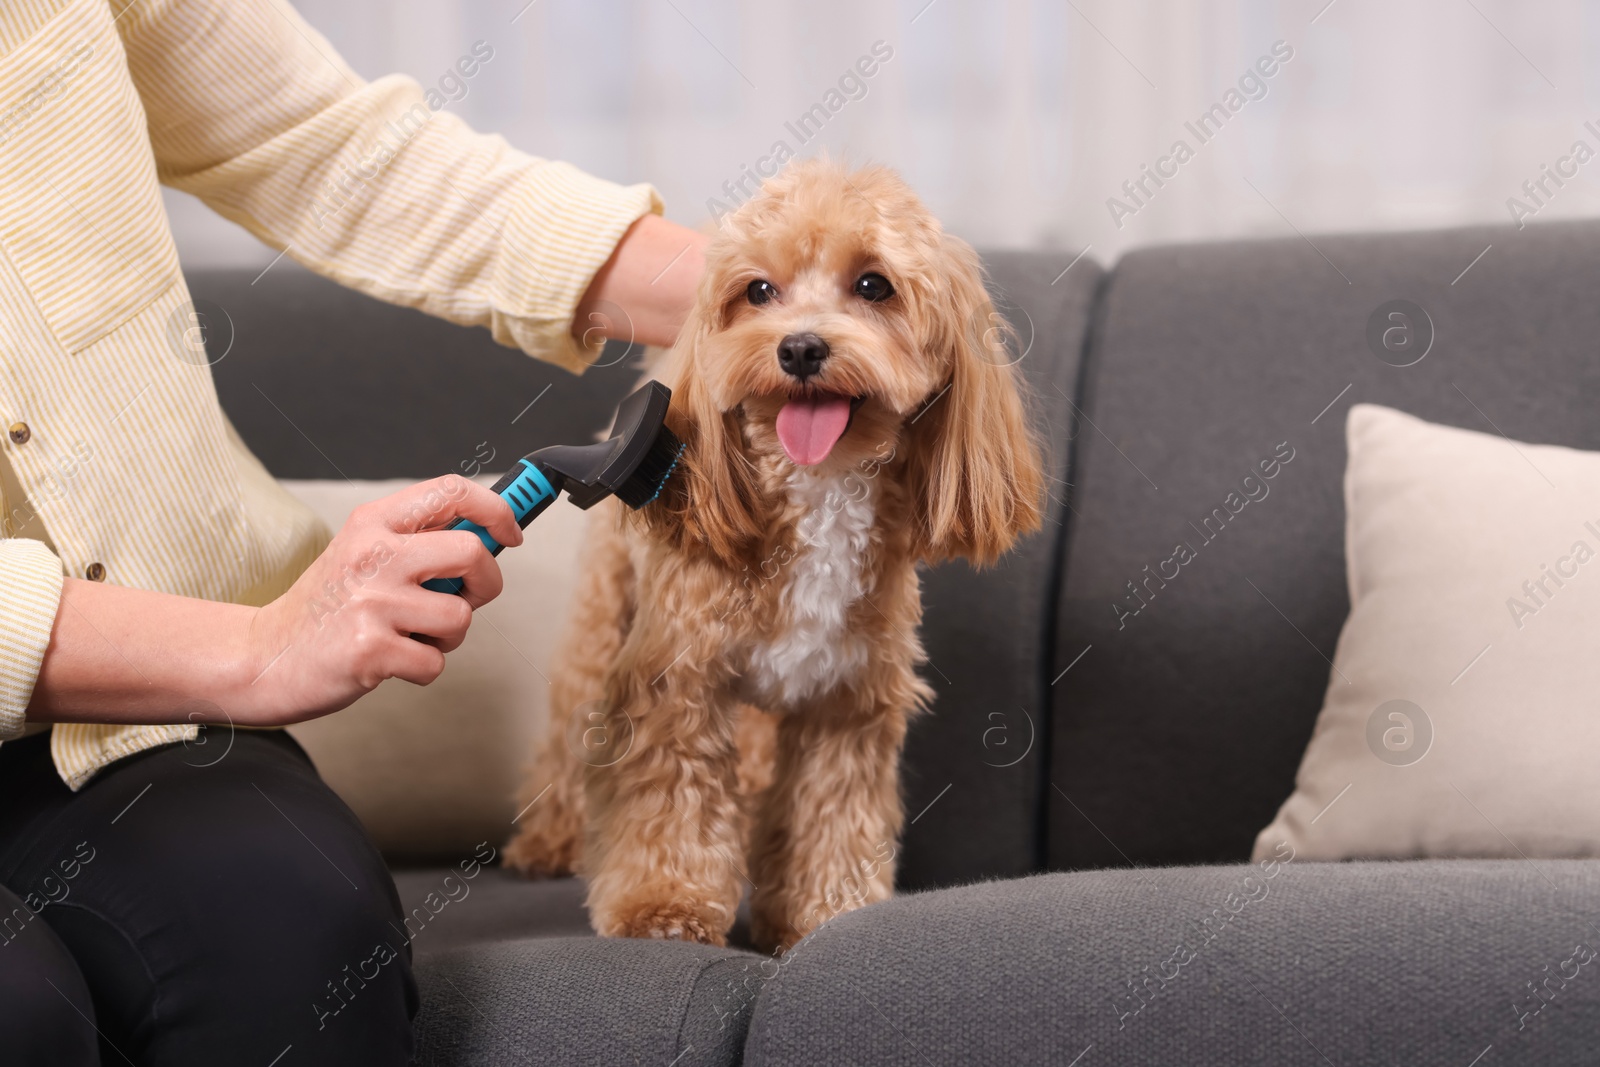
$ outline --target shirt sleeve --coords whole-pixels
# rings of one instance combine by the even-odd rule
[[[488,326],[496,340],[579,373],[594,359],[603,341],[579,342],[570,335],[576,305],[629,226],[642,215],[663,209],[650,185],[621,186],[588,175],[570,165],[526,155],[496,136],[476,133],[447,109],[449,99],[401,75],[366,82],[352,72],[324,39],[281,0],[146,0],[125,7],[117,23],[145,112],[160,180],[191,194],[311,269],[385,301],[410,306],[461,324]],[[465,49],[451,84],[472,85],[465,72],[493,62],[493,46],[480,42]]]
[[[42,542],[25,538],[0,539],[0,742],[20,736],[25,726],[26,708],[30,702],[60,603],[63,575],[61,562]]]

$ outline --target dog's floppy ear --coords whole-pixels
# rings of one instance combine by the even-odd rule
[[[684,453],[657,501],[638,513],[648,527],[662,534],[677,548],[705,547],[719,558],[730,563],[762,533],[755,516],[757,492],[753,469],[741,449],[741,432],[736,414],[720,412],[697,365],[709,328],[698,306],[683,326],[678,341],[661,368],[660,378],[674,391],[666,423],[685,445]]]
[[[1044,476],[1041,452],[1029,427],[1013,356],[1004,342],[1010,332],[984,288],[981,264],[975,252],[964,241],[942,234],[943,261],[934,275],[948,284],[950,290],[923,302],[929,317],[922,334],[931,350],[949,368],[943,391],[916,415],[907,432],[906,476],[918,518],[919,552],[930,562],[960,556],[980,565],[992,562],[1022,535],[1040,526]]]

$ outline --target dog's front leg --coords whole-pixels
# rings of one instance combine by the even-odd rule
[[[680,939],[723,945],[732,925],[744,881],[737,793],[737,751],[734,740],[736,706],[715,674],[716,653],[710,649],[675,649],[664,643],[656,650],[630,649],[610,682],[609,728],[626,744],[627,754],[613,764],[585,767],[585,795],[590,819],[585,868],[589,881],[588,904],[594,928],[600,935]]]
[[[778,729],[778,760],[774,782],[765,797],[752,840],[751,875],[756,887],[752,897],[752,937],[759,948],[783,952],[833,916],[891,896],[902,815],[898,786],[898,764],[912,698],[885,691],[842,694],[834,701],[791,712],[781,718]],[[907,683],[913,693],[920,684],[912,676]]]

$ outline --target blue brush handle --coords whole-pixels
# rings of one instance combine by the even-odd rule
[[[490,488],[511,506],[519,527],[525,527],[557,497],[559,490],[536,463],[523,459]],[[469,530],[476,534],[492,555],[498,555],[503,548],[486,529],[470,520],[461,519],[448,528],[452,530]],[[423,587],[432,591],[453,594],[462,593],[464,586],[462,578],[433,578],[422,583]]]

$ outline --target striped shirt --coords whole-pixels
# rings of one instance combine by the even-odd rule
[[[629,225],[661,204],[649,185],[622,187],[517,151],[496,136],[478,135],[405,76],[364,81],[282,0],[6,0],[0,7],[0,467],[0,741],[20,736],[66,575],[213,600],[260,605],[280,595],[326,544],[330,534],[251,456],[219,406],[208,364],[195,353],[193,310],[159,194],[159,183],[186,191],[309,268],[380,299],[491,330],[496,340],[577,371],[595,356],[569,332],[576,304]],[[75,789],[113,760],[158,744],[193,737],[196,727],[58,724],[51,730],[54,764]]]

